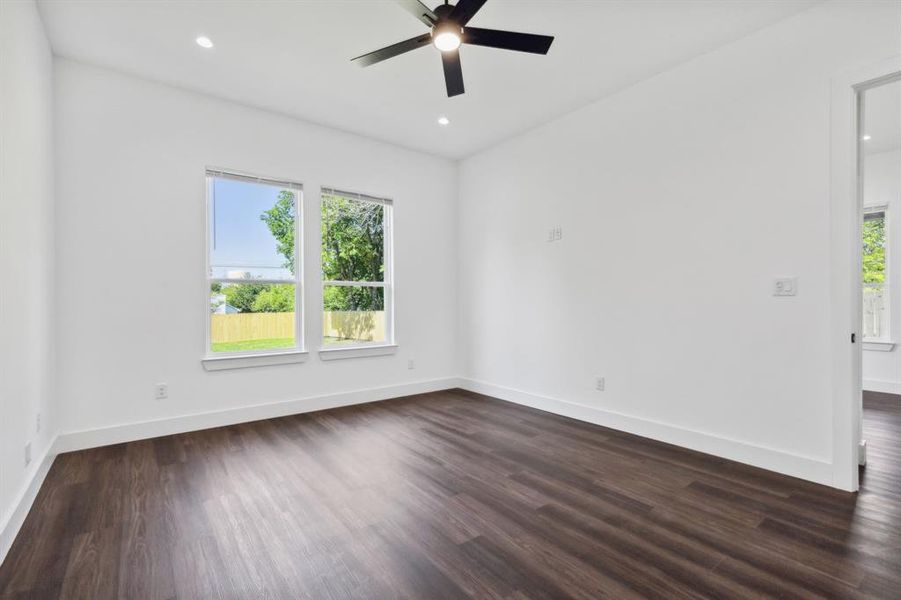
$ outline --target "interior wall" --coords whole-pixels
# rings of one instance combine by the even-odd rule
[[[58,219],[67,225],[58,232],[58,309],[59,391],[67,433],[356,391],[437,380],[455,375],[455,239],[456,165],[450,161],[60,58],[56,64],[58,175]],[[304,264],[310,284],[304,292],[310,357],[306,363],[214,372],[202,369],[208,301],[204,269],[204,171],[213,166],[303,183],[305,230]],[[319,312],[318,189],[322,185],[393,198],[397,355],[322,362],[317,355],[321,318]],[[154,383],[169,383],[169,399],[154,401]]]
[[[901,344],[901,288],[894,283],[901,281],[901,214],[901,149],[864,155],[863,206],[886,206],[888,223],[887,260],[889,292],[889,315],[890,341]],[[896,345],[890,351],[868,350],[864,349],[862,367],[864,389],[897,394],[901,394],[901,349]]]
[[[18,526],[10,522],[25,516],[14,512],[41,466],[57,428],[53,392],[52,306],[54,294],[53,233],[53,194],[54,166],[52,144],[52,56],[34,2],[0,2],[0,507],[0,561],[12,540],[8,534]],[[32,461],[26,466],[25,447],[30,442]]]
[[[825,483],[832,482],[832,397],[830,389],[829,251],[830,81],[840,71],[901,53],[901,8],[896,2],[830,2],[816,7],[461,162],[459,235],[463,372],[472,387],[542,407]],[[773,297],[774,277],[799,277],[796,297]],[[561,228],[561,240],[548,242],[548,229]],[[605,377],[605,391],[597,390],[597,377]]]

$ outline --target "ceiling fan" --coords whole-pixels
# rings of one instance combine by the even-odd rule
[[[487,0],[459,0],[456,5],[444,4],[431,9],[417,0],[398,0],[398,4],[430,28],[430,32],[351,59],[362,67],[371,65],[430,44],[434,45],[441,53],[448,98],[465,93],[459,51],[460,44],[469,44],[546,55],[555,37],[550,36],[471,27],[466,26]]]

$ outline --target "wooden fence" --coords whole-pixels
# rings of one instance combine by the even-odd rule
[[[294,337],[294,313],[239,313],[235,314],[211,314],[211,339],[213,343],[221,343],[265,339],[285,339]],[[385,341],[385,311],[328,311],[323,314],[323,334],[326,338],[349,339],[365,341]]]
[[[386,341],[385,328],[385,311],[325,311],[323,315],[323,334],[325,338],[336,340],[381,341]]]
[[[216,343],[235,342],[262,339],[282,339],[294,337],[294,313],[239,313],[235,314],[213,314],[211,322],[211,342]]]

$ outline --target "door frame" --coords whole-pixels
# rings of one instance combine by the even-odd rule
[[[860,171],[860,98],[863,91],[887,82],[901,75],[901,55],[875,64],[842,72],[832,80],[830,199],[830,219],[832,279],[831,286],[831,324],[833,415],[833,487],[855,492],[859,487],[858,469],[862,427],[862,313],[860,265],[863,204]]]

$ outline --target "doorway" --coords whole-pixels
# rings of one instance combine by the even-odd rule
[[[881,429],[873,424],[901,418],[901,352],[897,343],[901,338],[901,285],[901,266],[895,258],[901,258],[901,221],[894,223],[901,210],[901,74],[893,74],[857,88],[857,187],[861,208],[860,252],[861,258],[861,399],[858,424],[859,464],[866,465],[873,435]],[[886,448],[879,448],[874,451],[880,454]]]
[[[869,124],[875,126],[873,113],[866,121],[867,100],[875,97],[879,89],[901,82],[901,55],[871,65],[851,69],[835,75],[832,82],[830,198],[831,310],[830,343],[832,350],[831,384],[832,400],[832,486],[849,491],[857,491],[859,487],[860,464],[866,457],[863,443],[863,386],[864,288],[862,275],[864,214],[864,183],[867,153],[879,154],[863,146],[875,140],[873,132],[864,131]],[[882,352],[901,362],[901,339],[894,338],[893,328],[901,325],[901,308],[892,320],[890,304],[892,293],[892,266],[901,267],[901,249],[896,254],[899,264],[894,266],[891,252],[892,214],[890,208],[881,214],[876,200],[867,203],[870,214],[867,227],[884,236],[885,252],[883,269],[887,271],[887,282],[870,276],[870,283],[883,283],[882,290],[869,291],[868,302],[888,301],[888,314],[878,312],[878,303],[869,324],[868,338],[884,338],[880,340],[868,339],[866,343],[899,342],[891,351],[871,350],[866,352]],[[895,296],[901,296],[901,274],[896,279]],[[872,144],[869,148],[879,150],[879,144]],[[894,229],[901,229],[900,217]]]

